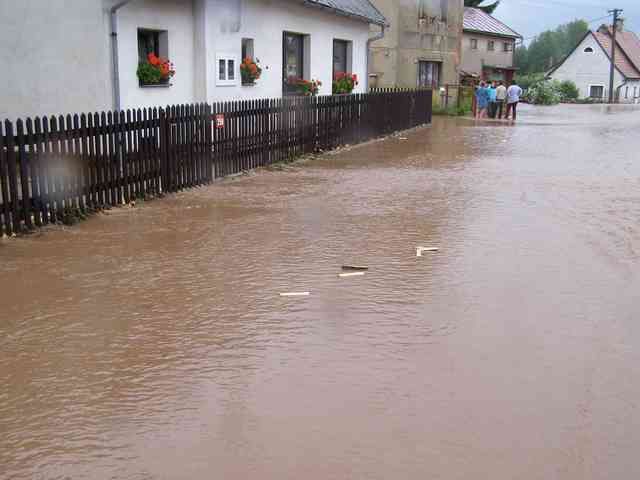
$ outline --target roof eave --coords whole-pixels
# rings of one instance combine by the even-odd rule
[[[496,37],[513,39],[516,40],[524,38],[518,34],[518,35],[501,34],[499,33],[491,32],[480,30],[465,28],[463,28],[463,33],[471,33],[480,34],[488,36],[492,36]]]
[[[313,7],[333,13],[342,16],[365,22],[371,24],[385,27],[389,27],[390,23],[383,17],[385,21],[379,21],[365,16],[352,13],[342,10],[330,7],[325,5],[319,4],[310,0],[303,0],[303,3],[308,6]]]

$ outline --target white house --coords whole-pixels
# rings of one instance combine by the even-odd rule
[[[320,94],[330,94],[334,71],[343,71],[356,74],[362,80],[355,92],[365,91],[370,25],[378,25],[383,31],[387,21],[368,0],[67,0],[63,2],[47,0],[0,1],[0,60],[4,66],[0,102],[0,119],[50,114],[121,109],[184,103],[275,97],[292,93],[287,77],[321,80]],[[150,51],[174,63],[176,73],[169,83],[151,87],[141,85],[136,72],[140,61],[144,60]],[[241,59],[248,56],[258,60],[263,73],[254,86],[242,85],[240,70]]]
[[[596,31],[589,31],[567,57],[547,74],[550,78],[561,81],[569,80],[574,82],[578,87],[581,98],[590,98],[598,100],[608,99],[609,94],[612,35],[611,26],[602,26]],[[622,22],[618,26],[616,37],[614,81],[614,94],[619,101],[626,103],[637,102],[640,97],[640,39],[632,32],[624,30],[624,26]]]

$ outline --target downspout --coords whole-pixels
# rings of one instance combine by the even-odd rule
[[[365,68],[366,66],[365,85],[365,92],[369,91],[369,66],[370,46],[374,41],[381,40],[385,35],[385,25],[381,25],[381,32],[373,37],[368,38],[366,45],[366,63]]]
[[[118,40],[117,11],[124,6],[133,0],[121,0],[110,8],[110,30],[112,55],[113,91],[113,109],[117,111],[121,110],[120,85],[119,73]]]

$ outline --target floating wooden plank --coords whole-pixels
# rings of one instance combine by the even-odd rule
[[[346,277],[361,276],[365,275],[365,272],[352,272],[348,273],[342,273],[337,275],[342,278]]]
[[[417,257],[421,257],[423,252],[435,252],[439,251],[439,248],[437,247],[417,247],[416,250],[416,255]]]
[[[343,265],[342,268],[344,270],[368,270],[369,268],[368,266],[350,265]]]
[[[284,293],[280,293],[280,296],[283,297],[294,297],[309,296],[310,294],[310,292],[288,292]]]

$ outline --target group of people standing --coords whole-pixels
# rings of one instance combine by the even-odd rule
[[[518,103],[523,92],[521,88],[517,85],[515,81],[510,82],[508,89],[502,81],[497,81],[489,82],[481,81],[475,92],[476,102],[476,119],[487,118],[502,119],[504,114],[504,118],[516,120]]]

